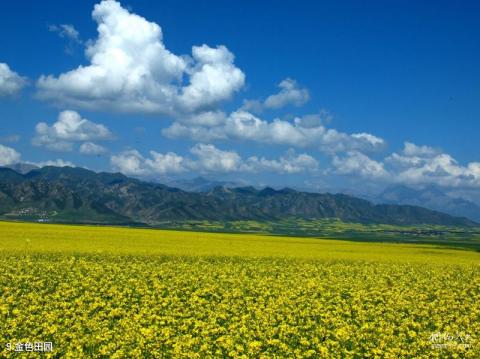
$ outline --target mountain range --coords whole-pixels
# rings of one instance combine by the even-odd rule
[[[359,195],[359,197],[380,204],[390,204],[419,206],[436,211],[439,211],[457,217],[465,217],[476,222],[480,222],[480,206],[469,200],[451,195],[442,188],[435,186],[426,186],[422,188],[415,188],[402,185],[393,185],[387,187],[379,193],[367,195]],[[192,192],[207,192],[212,190],[216,187],[224,187],[231,188],[242,187],[241,182],[213,180],[202,177],[196,177],[192,179],[178,179],[167,183],[168,186],[179,188],[185,191]],[[299,192],[304,190],[298,188]],[[354,193],[348,193],[354,196]]]
[[[421,188],[414,188],[401,185],[397,185],[388,187],[378,195],[370,199],[376,203],[382,203],[404,205],[415,205],[442,212],[452,215],[452,216],[465,217],[480,223],[480,206],[471,201],[461,198],[451,196],[442,189],[435,186],[428,186]]]
[[[303,218],[307,219],[328,218],[337,218],[346,222],[395,224],[399,225],[436,224],[460,226],[471,226],[476,224],[472,221],[416,206],[383,204],[374,204],[366,200],[343,194],[324,194],[300,192],[288,188],[277,190],[268,187],[260,190],[253,187],[242,187],[238,188],[216,187],[207,192],[189,192],[159,184],[145,182],[127,177],[119,173],[97,173],[83,168],[57,167],[48,166],[22,174],[8,168],[0,168],[0,217],[5,218],[30,219],[59,222],[125,224],[137,223],[154,226],[166,221],[173,222],[189,220],[209,220],[222,221],[245,220],[273,220],[285,218]]]
[[[196,177],[192,179],[179,179],[171,181],[165,184],[171,187],[178,188],[188,192],[208,192],[212,190],[217,187],[221,187],[234,188],[243,186],[240,183],[232,181],[226,181],[212,180],[202,177]]]

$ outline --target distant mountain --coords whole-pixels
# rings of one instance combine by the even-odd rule
[[[19,173],[24,174],[26,174],[31,171],[35,169],[39,169],[40,167],[36,165],[28,163],[15,163],[17,164],[13,164],[9,165],[3,167],[6,167],[12,169]]]
[[[452,197],[447,194],[439,188],[432,186],[421,189],[416,189],[405,186],[391,186],[384,190],[381,194],[374,198],[375,202],[403,205],[415,205],[424,207],[433,210],[441,211],[454,216],[465,217],[480,223],[480,207],[474,203],[465,199]]]
[[[23,175],[11,169],[0,168],[0,214],[3,218],[38,219],[61,222],[106,223],[140,223],[155,225],[167,221],[173,222],[187,220],[273,220],[292,217],[309,219],[328,218],[337,218],[347,222],[380,223],[401,225],[432,224],[467,226],[476,225],[472,221],[415,206],[383,205],[375,205],[368,201],[342,194],[324,194],[300,192],[290,189],[276,190],[268,187],[261,190],[250,187],[235,188],[217,187],[205,193],[187,192],[179,189],[129,178],[119,173],[97,173],[81,168],[61,167],[43,167]]]
[[[222,181],[210,180],[203,177],[198,177],[191,179],[180,179],[168,182],[167,185],[170,187],[178,188],[190,192],[206,192],[210,191],[216,187],[226,187],[231,188],[240,187],[241,184],[234,182]]]

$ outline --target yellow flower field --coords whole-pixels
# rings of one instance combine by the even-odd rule
[[[459,357],[480,358],[480,253],[422,245],[363,243],[307,238],[287,238],[251,235],[218,234],[118,228],[25,224],[0,222],[0,319],[1,357],[39,357],[39,352],[17,352],[7,349],[7,344],[43,342],[51,342],[54,351],[42,354],[47,357],[144,358],[173,357],[257,357],[340,358]]]

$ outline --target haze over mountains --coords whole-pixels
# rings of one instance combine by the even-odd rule
[[[12,169],[19,173],[24,174],[26,174],[31,171],[35,169],[40,169],[40,167],[34,164],[26,163],[16,163],[5,167]]]
[[[429,186],[419,189],[403,186],[390,186],[372,200],[378,203],[400,204],[417,205],[430,209],[444,212],[454,216],[466,217],[480,223],[480,206],[472,202],[462,198],[454,197],[445,192],[441,189],[435,186]]]
[[[400,225],[433,224],[467,226],[476,225],[472,221],[415,206],[384,204],[374,204],[365,200],[342,194],[322,194],[301,192],[289,189],[276,190],[268,187],[260,190],[253,187],[242,187],[236,188],[216,187],[206,192],[189,192],[159,184],[145,182],[127,177],[119,173],[96,173],[82,168],[60,167],[45,167],[22,174],[8,168],[0,168],[0,214],[5,218],[39,218],[50,221],[88,223],[139,223],[153,225],[166,221],[205,220],[225,221],[240,220],[273,220],[292,217],[309,219],[326,218],[338,218],[347,222],[396,224]]]
[[[242,187],[242,184],[238,182],[230,181],[211,180],[200,176],[192,179],[180,179],[171,181],[165,184],[169,185],[167,186],[178,188],[188,192],[207,192],[212,190],[216,187],[224,187],[231,188]]]

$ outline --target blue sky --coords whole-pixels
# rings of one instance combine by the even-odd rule
[[[3,165],[20,161],[44,164],[57,159],[96,170],[121,171],[129,175],[161,181],[200,175],[258,184],[286,185],[313,189],[378,188],[393,184],[420,186],[435,184],[456,191],[476,191],[480,185],[479,143],[480,53],[479,2],[415,1],[387,2],[245,1],[131,1],[125,2],[71,1],[68,7],[59,1],[22,3],[4,0],[0,17],[0,75],[1,150]],[[97,3],[96,18],[91,17]]]

